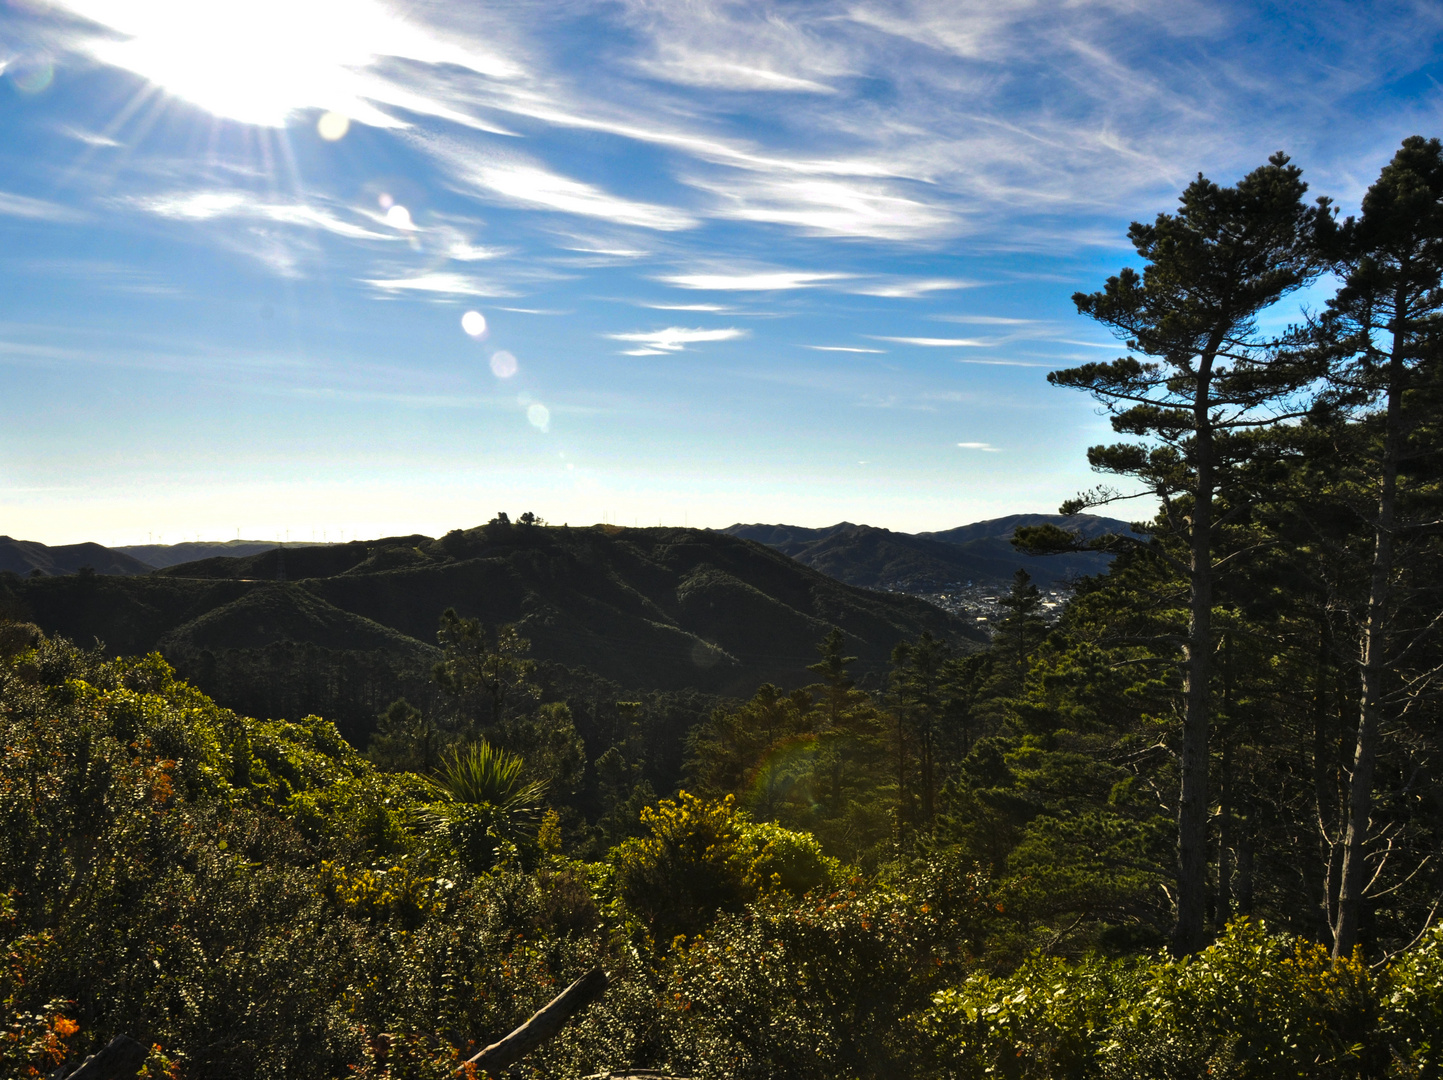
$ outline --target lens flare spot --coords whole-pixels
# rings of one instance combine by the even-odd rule
[[[487,332],[487,322],[484,316],[478,311],[472,310],[466,312],[461,319],[461,326],[465,333],[473,337],[481,337]]]
[[[492,355],[490,362],[490,368],[496,377],[504,379],[514,376],[518,369],[518,362],[514,355],[508,351],[502,350]],[[541,406],[532,406],[533,410]],[[546,413],[543,407],[542,412]]]
[[[394,198],[388,193],[382,192],[377,198],[378,205],[384,210],[389,210],[395,203]]]
[[[54,77],[54,65],[49,59],[22,59],[10,62],[3,69],[17,90],[26,94],[39,94],[50,86]]]
[[[396,229],[408,231],[415,229],[409,210],[403,205],[393,203],[387,210],[385,217],[386,224]]]
[[[327,111],[318,119],[317,130],[321,138],[328,141],[337,141],[343,138],[348,132],[350,125],[350,118],[344,114],[332,111]]]
[[[546,407],[538,402],[528,406],[527,413],[528,422],[544,433],[549,430],[550,413]]]

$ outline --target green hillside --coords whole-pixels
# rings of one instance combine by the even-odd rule
[[[235,706],[282,716],[313,711],[337,718],[348,731],[362,730],[391,695],[420,692],[436,655],[435,634],[441,612],[449,607],[489,624],[517,623],[541,663],[586,671],[627,690],[695,691],[726,695],[748,694],[763,680],[791,688],[810,682],[816,642],[838,626],[862,676],[883,670],[894,646],[925,631],[967,647],[979,639],[973,627],[921,601],[854,589],[758,544],[703,530],[599,527],[580,529],[494,524],[431,539],[417,536],[208,559],[133,578],[10,579],[3,587],[17,611],[50,632],[86,642],[98,639],[116,654],[139,654],[158,648],[191,678]]]
[[[155,568],[162,568],[217,556],[244,557],[283,546],[290,548],[318,546],[312,543],[295,541],[283,544],[267,541],[236,539],[227,541],[190,541],[173,544],[154,543],[119,546],[111,549],[131,556]]]
[[[0,572],[34,576],[51,576],[77,573],[84,569],[106,575],[133,575],[149,573],[155,564],[145,562],[122,551],[109,549],[94,543],[51,546],[31,541],[16,540],[8,536],[0,536]]]

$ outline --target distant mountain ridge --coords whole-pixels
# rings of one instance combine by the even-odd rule
[[[101,640],[112,653],[135,654],[158,649],[204,689],[212,678],[232,680],[232,700],[261,701],[272,671],[300,671],[290,682],[315,688],[285,707],[335,713],[337,700],[367,680],[366,702],[343,704],[363,719],[382,710],[406,679],[428,681],[440,613],[449,606],[489,624],[518,623],[538,660],[589,671],[624,688],[750,695],[765,680],[790,688],[812,682],[817,643],[834,627],[843,630],[859,676],[885,671],[893,646],[927,631],[966,650],[986,640],[974,624],[913,597],[874,593],[846,585],[762,545],[712,531],[679,528],[557,527],[492,524],[434,539],[416,535],[317,547],[273,549],[243,557],[215,557],[131,577],[78,576],[0,580],[0,606],[79,642]]]
[[[1039,583],[1046,584],[1103,571],[1110,561],[1107,556],[1088,553],[1030,558],[1014,550],[1009,540],[1018,527],[1053,523],[1087,537],[1131,530],[1127,522],[1093,515],[1017,514],[940,531],[912,534],[844,521],[822,529],[780,524],[735,524],[717,532],[759,542],[841,581],[864,588],[918,591],[956,582],[1000,582],[1011,578],[1017,567],[1025,567]],[[351,543],[275,542],[242,539],[105,547],[92,543],[54,547],[0,536],[0,572],[48,576],[76,573],[86,566],[98,574],[132,576],[210,560],[247,560],[230,566],[221,576],[260,578],[321,576],[309,571],[316,556],[295,554],[307,549],[339,549],[353,554],[320,557],[323,565],[339,559],[348,570],[370,558],[355,551],[385,550],[386,568],[395,568],[411,556],[397,554],[432,538],[417,536]],[[283,549],[291,555],[260,558]],[[286,572],[286,562],[297,563],[297,570]]]
[[[999,538],[1009,541],[1018,528],[1052,524],[1090,539],[1112,533],[1133,534],[1132,526],[1125,521],[1091,514],[1080,513],[1070,516],[1055,514],[1016,514],[982,521],[938,532],[924,532],[915,535],[955,544],[966,544],[980,539]]]
[[[1018,514],[933,533],[910,534],[846,522],[815,529],[788,525],[738,524],[720,531],[764,544],[843,582],[866,588],[925,593],[961,584],[1006,583],[1021,567],[1043,586],[1105,571],[1111,558],[1099,552],[1030,557],[1012,547],[1011,538],[1018,527],[1052,524],[1089,538],[1113,532],[1131,533],[1128,522],[1092,515]]]
[[[0,570],[22,575],[51,576],[77,573],[87,568],[98,574],[126,576],[148,574],[155,566],[122,551],[93,543],[52,546],[0,536]]]
[[[127,554],[155,568],[163,568],[215,557],[245,557],[282,547],[293,548],[320,546],[324,544],[301,542],[273,542],[238,539],[227,541],[193,541],[168,545],[162,544],[126,545],[110,549]]]

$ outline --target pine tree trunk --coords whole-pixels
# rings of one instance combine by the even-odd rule
[[[1402,439],[1402,398],[1404,378],[1401,333],[1402,312],[1396,307],[1393,348],[1388,367],[1388,389],[1381,479],[1367,613],[1361,641],[1361,679],[1358,730],[1349,789],[1348,822],[1344,838],[1333,952],[1334,957],[1349,956],[1357,944],[1364,889],[1365,851],[1370,825],[1380,717],[1385,689],[1388,609],[1394,567],[1398,461]]]
[[[1200,357],[1193,411],[1196,464],[1196,484],[1190,534],[1190,621],[1184,653],[1184,713],[1180,755],[1181,782],[1178,815],[1178,880],[1177,919],[1170,947],[1179,958],[1197,951],[1204,944],[1208,890],[1206,878],[1207,846],[1211,653],[1211,621],[1213,597],[1212,547],[1213,534],[1212,503],[1215,486],[1211,418],[1211,370],[1216,344]]]
[[[1303,862],[1303,873],[1309,888],[1318,898],[1318,935],[1331,934],[1336,912],[1335,852],[1338,840],[1331,825],[1336,821],[1337,801],[1331,788],[1336,788],[1335,755],[1328,733],[1329,703],[1327,684],[1331,649],[1326,616],[1320,618],[1312,703],[1313,737],[1312,756],[1315,818],[1318,824],[1319,870],[1315,881],[1307,863]]]
[[[1243,819],[1238,830],[1239,836],[1236,863],[1236,911],[1243,916],[1252,915],[1254,894],[1252,821],[1251,802],[1244,807]]]
[[[1232,797],[1233,791],[1231,742],[1225,739],[1221,754],[1220,777],[1219,834],[1215,925],[1219,928],[1225,927],[1232,916],[1233,906],[1233,854],[1234,838]]]

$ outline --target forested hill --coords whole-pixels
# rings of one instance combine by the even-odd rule
[[[111,550],[126,554],[140,560],[153,568],[163,568],[216,556],[243,557],[282,547],[292,548],[322,546],[304,542],[290,542],[282,543],[254,540],[236,539],[228,541],[194,541],[171,544],[151,544],[120,546]]]
[[[817,529],[786,525],[736,524],[723,532],[765,544],[843,582],[868,588],[883,588],[909,592],[930,592],[954,583],[1006,583],[1020,567],[1042,585],[1104,572],[1111,557],[1094,552],[1044,556],[1027,556],[1011,546],[1011,537],[1018,527],[1051,524],[1091,537],[1111,532],[1130,532],[1127,522],[1086,514],[1072,515],[1024,514],[983,521],[941,532],[912,534],[845,522]]]
[[[98,574],[117,575],[133,575],[149,573],[153,566],[128,554],[93,543],[53,546],[0,536],[0,571],[24,575],[47,576],[73,574],[86,569]]]
[[[98,638],[115,654],[138,654],[157,648],[203,687],[276,716],[315,710],[336,718],[373,716],[398,690],[410,691],[428,678],[440,613],[448,607],[489,624],[519,623],[536,659],[588,670],[624,688],[748,695],[764,680],[792,688],[815,680],[806,669],[817,658],[816,645],[834,625],[844,631],[859,674],[882,671],[894,645],[924,632],[964,645],[980,639],[975,628],[925,602],[851,588],[761,545],[718,533],[692,529],[564,528],[493,524],[435,539],[416,536],[207,559],[131,579],[99,576],[8,580],[9,603],[44,629],[85,643]],[[270,683],[285,699],[267,696]]]

